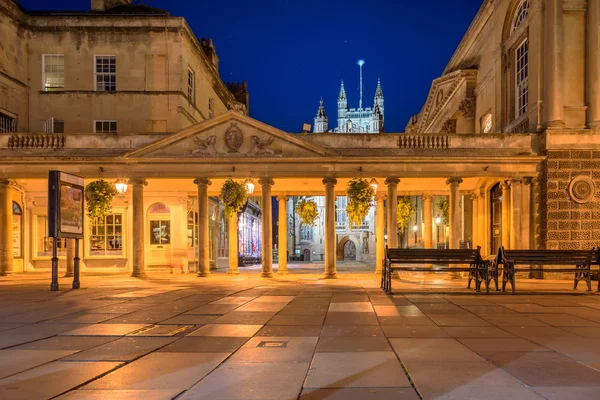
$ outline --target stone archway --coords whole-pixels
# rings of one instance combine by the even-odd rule
[[[341,261],[346,260],[346,261],[350,260],[353,261],[357,259],[357,247],[355,241],[348,236],[344,236],[340,241],[337,248],[337,260]]]
[[[311,253],[310,249],[304,249],[303,253],[304,257],[304,261],[311,261]]]

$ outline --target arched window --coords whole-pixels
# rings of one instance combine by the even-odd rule
[[[515,12],[512,24],[512,32],[516,29],[525,21],[528,16],[529,4],[529,0],[522,0]]]
[[[308,225],[302,224],[301,227],[300,231],[301,235],[301,240],[304,241],[312,241],[313,239],[313,227]]]

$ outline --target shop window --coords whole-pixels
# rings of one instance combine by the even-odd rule
[[[90,248],[89,253],[90,256],[123,256],[123,214],[109,214],[102,218],[98,218],[91,221],[91,233],[89,239]]]
[[[47,216],[43,215],[44,216],[38,215],[36,221],[36,251],[35,253],[37,257],[52,257],[53,245],[53,238],[46,236],[48,232]],[[57,241],[57,252],[58,256],[66,256],[67,239],[63,239],[59,238]]]

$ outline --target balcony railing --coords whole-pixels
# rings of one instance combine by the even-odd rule
[[[450,148],[450,140],[449,136],[445,135],[405,135],[398,137],[398,147],[404,149],[437,149]]]
[[[38,148],[43,149],[50,149],[48,148],[57,149],[64,148],[66,141],[65,136],[58,134],[14,134],[9,137],[8,144],[8,148],[23,149],[34,149]]]

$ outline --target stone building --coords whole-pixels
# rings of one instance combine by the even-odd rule
[[[186,251],[188,211],[198,214],[197,246],[200,276],[210,275],[211,229],[215,213],[210,198],[217,195],[226,179],[258,182],[254,195],[260,197],[261,240],[263,276],[271,276],[274,270],[272,197],[278,197],[278,253],[293,252],[288,241],[289,197],[305,196],[322,197],[322,239],[325,277],[335,277],[339,247],[336,204],[350,179],[361,176],[378,183],[373,209],[375,222],[369,250],[375,253],[375,271],[381,268],[384,246],[398,247],[396,206],[399,195],[417,199],[416,243],[409,237],[408,244],[431,248],[443,241],[458,249],[464,240],[481,247],[484,255],[495,254],[499,245],[515,248],[589,248],[600,245],[600,1],[557,0],[485,0],[442,76],[433,82],[426,104],[408,125],[405,133],[361,134],[326,132],[315,134],[290,134],[248,117],[240,101],[248,97],[222,90],[232,103],[223,102],[214,117],[181,126],[188,116],[173,107],[176,97],[185,98],[184,79],[179,78],[183,93],[170,94],[164,112],[173,113],[173,126],[167,117],[168,132],[118,128],[116,133],[70,130],[69,119],[51,110],[71,93],[48,94],[41,89],[40,68],[31,68],[27,80],[19,75],[30,69],[12,64],[34,58],[19,45],[31,35],[42,35],[44,26],[65,26],[69,21],[97,23],[111,17],[37,16],[23,12],[12,1],[0,0],[3,36],[12,37],[13,46],[3,46],[0,99],[2,115],[28,115],[25,122],[8,122],[0,136],[0,274],[49,268],[44,243],[48,170],[59,170],[81,176],[87,183],[100,177],[111,181],[128,179],[131,189],[116,199],[112,210],[121,210],[121,256],[95,254],[91,237],[99,235],[92,221],[86,221],[86,239],[83,244],[83,260],[89,269],[129,271],[140,277],[161,258],[160,233],[170,224],[172,242],[177,244],[170,257]],[[228,255],[228,272],[238,272],[238,217],[235,213],[227,222],[228,240],[216,251]],[[55,117],[65,121],[64,134],[44,132],[29,127]],[[130,125],[153,119],[153,104],[139,103]],[[438,200],[449,199],[447,229],[436,222]],[[187,30],[183,20],[145,15],[145,28],[156,18],[161,18],[163,36],[165,20]],[[120,93],[101,94],[89,89],[72,95],[107,100]],[[56,96],[40,110],[27,114],[26,105],[39,104],[46,96]],[[287,261],[280,257],[276,270],[287,273]],[[200,43],[197,56],[209,59]],[[136,25],[138,16],[127,16],[130,25]],[[39,90],[29,90],[31,83],[37,78]],[[117,230],[116,219],[103,224]],[[90,46],[84,41],[74,41],[72,46]],[[113,37],[124,35],[128,28],[124,26]],[[121,62],[117,59],[117,88]],[[69,80],[65,61],[65,90]],[[75,103],[74,110],[89,110]],[[45,35],[64,34],[55,29]],[[86,120],[79,115],[73,125]],[[184,66],[179,74],[188,75]]]

